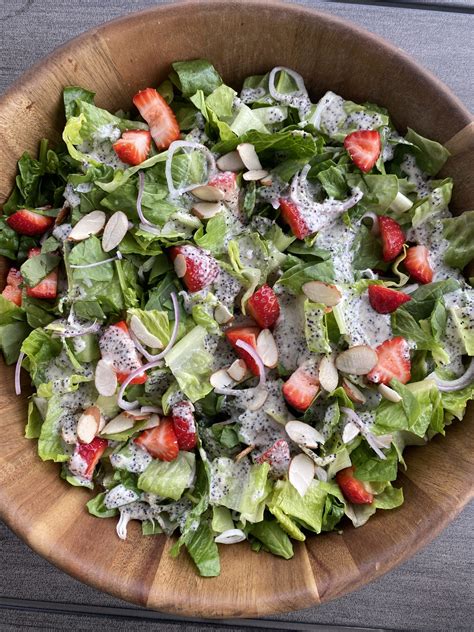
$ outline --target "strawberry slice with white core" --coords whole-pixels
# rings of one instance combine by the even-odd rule
[[[373,501],[373,494],[366,490],[363,482],[354,477],[354,467],[349,467],[339,471],[336,475],[336,480],[346,500],[353,504],[371,504]]]
[[[257,323],[262,329],[270,328],[275,324],[280,314],[280,308],[278,299],[273,289],[267,285],[263,285],[248,300],[246,307],[248,313]]]
[[[316,396],[319,390],[319,380],[312,370],[303,364],[297,369],[283,385],[282,390],[283,395],[288,404],[297,410],[303,412],[307,410]]]
[[[213,282],[219,274],[220,269],[217,261],[203,250],[194,246],[187,245],[175,246],[169,249],[169,254],[174,264],[177,276],[181,278],[190,292],[196,292],[202,290]]]
[[[224,195],[223,199],[226,201],[231,201],[238,191],[237,181],[237,177],[235,173],[230,171],[224,171],[217,174],[209,180],[208,185],[216,188],[220,190]]]
[[[180,138],[180,132],[179,125],[173,112],[163,97],[153,88],[146,88],[136,94],[133,98],[133,102],[143,119],[148,123],[151,135],[158,149],[163,150],[167,149],[172,142]]]
[[[191,451],[196,447],[197,438],[196,425],[194,415],[194,406],[188,401],[182,401],[172,407],[172,418],[174,430],[178,441],[179,448],[182,450]]]
[[[369,302],[374,310],[382,314],[388,314],[393,312],[403,304],[411,300],[410,296],[400,291],[380,285],[371,285],[368,289]]]
[[[382,343],[376,349],[378,360],[376,365],[367,375],[368,380],[375,383],[388,385],[393,378],[404,384],[410,380],[411,376],[411,371],[410,350],[407,341],[401,337],[396,337]]]
[[[255,458],[255,462],[260,464],[266,461],[270,466],[272,475],[278,478],[284,476],[288,471],[290,460],[290,449],[287,441],[283,439],[278,439],[271,447]]]
[[[22,292],[20,288],[10,285],[6,285],[2,292],[2,296],[6,299],[12,302],[18,306],[21,306],[22,300]]]
[[[143,431],[134,441],[139,446],[146,449],[150,455],[163,461],[173,461],[179,455],[179,446],[177,437],[174,428],[172,419],[168,417],[161,418],[159,425],[151,429]]]
[[[420,283],[425,284],[430,283],[433,279],[433,271],[429,262],[429,251],[425,246],[419,245],[418,246],[410,247],[407,252],[406,257],[403,262],[406,269],[412,279]]]
[[[288,224],[294,236],[301,240],[310,234],[311,230],[304,218],[300,210],[296,204],[290,200],[281,198],[279,201],[281,217],[286,224]]]
[[[18,233],[23,235],[32,236],[41,235],[54,225],[54,218],[48,217],[34,212],[27,209],[21,209],[8,217],[6,221],[9,226]]]
[[[225,333],[227,339],[232,346],[239,357],[244,360],[248,368],[255,376],[259,376],[260,374],[259,368],[253,357],[248,352],[237,345],[238,340],[244,342],[256,350],[257,348],[257,339],[261,330],[257,327],[237,327],[227,330]]]
[[[367,174],[374,166],[381,152],[381,140],[379,132],[375,130],[359,130],[347,135],[344,140],[344,145],[352,160],[359,169]]]
[[[29,297],[41,299],[53,299],[57,297],[58,274],[57,268],[49,273],[40,283],[33,287],[27,287],[26,292]],[[32,258],[41,254],[41,248],[31,248],[28,253],[28,258]]]
[[[73,455],[69,460],[68,467],[72,474],[90,480],[92,479],[96,465],[106,449],[108,445],[108,441],[99,437],[95,437],[90,443],[86,444],[80,443],[76,444],[75,450]]]
[[[148,156],[151,144],[151,135],[149,131],[145,130],[130,130],[123,133],[121,138],[113,144],[113,149],[121,161],[127,164],[134,166],[141,164]]]
[[[101,337],[99,343],[102,359],[109,362],[113,367],[117,375],[117,379],[120,383],[124,381],[129,374],[143,365],[138,355],[134,344],[129,334],[128,328],[124,320],[113,325],[109,326]],[[130,384],[137,384],[144,383],[148,377],[144,373],[135,377]]]
[[[387,262],[391,261],[397,257],[402,250],[405,240],[405,236],[398,222],[387,216],[381,216],[378,220],[380,235],[382,242],[383,260]]]

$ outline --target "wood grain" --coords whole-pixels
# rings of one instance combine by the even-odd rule
[[[306,607],[335,597],[364,584],[413,554],[447,524],[472,496],[473,466],[473,411],[428,446],[407,452],[408,471],[399,480],[405,487],[406,501],[400,510],[379,513],[361,529],[345,528],[343,535],[331,534],[311,538],[296,546],[294,558],[288,562],[266,554],[256,555],[244,546],[222,548],[222,576],[214,579],[201,579],[185,556],[174,562],[168,554],[170,544],[163,537],[142,538],[137,524],[131,524],[129,539],[124,543],[115,538],[114,521],[94,519],[84,509],[88,491],[70,487],[58,477],[58,467],[38,460],[35,443],[22,438],[27,403],[13,395],[13,370],[2,366],[0,392],[2,442],[0,446],[0,509],[2,517],[29,545],[65,571],[90,584],[141,605],[177,613],[212,617],[261,615]],[[470,115],[444,85],[396,49],[376,37],[337,19],[305,9],[260,1],[230,4],[217,2],[188,2],[153,9],[110,23],[72,41],[27,73],[0,101],[1,156],[0,199],[7,197],[14,178],[14,162],[26,148],[34,152],[41,136],[57,138],[62,127],[61,90],[65,84],[80,84],[98,92],[98,104],[113,109],[128,106],[134,91],[163,79],[175,59],[206,57],[214,62],[227,82],[238,86],[243,77],[284,63],[302,73],[315,100],[328,88],[356,101],[370,100],[388,107],[401,131],[409,124],[426,135],[451,144],[453,155],[444,170],[455,178],[455,210],[467,210],[474,197],[473,184],[469,176],[474,154]]]

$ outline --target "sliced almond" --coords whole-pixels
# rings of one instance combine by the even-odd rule
[[[100,434],[114,434],[126,431],[134,427],[135,421],[133,418],[121,412],[120,414],[107,423]]]
[[[239,461],[249,454],[255,449],[255,445],[251,445],[249,446],[248,446],[235,456],[235,461],[237,462]]]
[[[324,356],[321,361],[319,367],[319,381],[322,388],[328,392],[331,392],[336,389],[338,385],[339,377],[338,372],[335,365],[333,356]]]
[[[225,369],[220,369],[211,375],[210,382],[213,387],[218,389],[229,388],[233,387],[235,384],[234,380],[233,380]]]
[[[358,404],[362,404],[365,403],[366,399],[365,395],[360,391],[360,389],[346,378],[343,378],[342,385],[345,392],[351,401]]]
[[[234,316],[226,306],[222,304],[218,304],[214,311],[214,318],[218,324],[225,324],[233,320]]]
[[[81,241],[99,233],[104,227],[106,220],[106,214],[102,211],[97,210],[89,213],[80,219],[70,232],[68,239],[75,241]]]
[[[237,151],[243,163],[247,169],[251,171],[258,170],[262,170],[262,166],[256,151],[254,145],[250,143],[243,143],[237,146]]]
[[[263,329],[257,337],[257,345],[256,350],[264,365],[269,368],[275,368],[278,364],[279,355],[277,346],[273,336],[269,329]]]
[[[378,384],[378,390],[382,397],[392,402],[397,403],[401,401],[402,397],[393,389],[384,384]]]
[[[290,439],[300,446],[304,446],[308,448],[316,448],[320,444],[324,443],[324,437],[314,428],[308,424],[305,423],[298,420],[291,420],[285,424],[285,429]]]
[[[240,382],[250,375],[249,370],[244,360],[240,359],[236,359],[232,364],[227,370],[228,375],[237,382]]]
[[[186,258],[182,254],[178,254],[174,260],[174,267],[176,274],[178,278],[182,278],[185,276],[187,268]]]
[[[321,303],[327,306],[332,307],[338,304],[342,300],[342,295],[338,288],[334,285],[318,281],[310,281],[302,285],[302,289],[305,295],[312,301],[317,303]]]
[[[260,170],[250,170],[244,173],[243,175],[243,179],[247,181],[257,181],[267,177],[269,175],[268,171],[262,169]]]
[[[238,151],[233,151],[228,153],[221,156],[216,162],[218,168],[222,171],[226,171],[237,172],[242,170],[246,167],[242,160]]]
[[[146,430],[151,429],[158,426],[160,423],[160,417],[156,414],[152,414],[154,415],[151,415],[149,420],[147,424],[145,424],[142,428],[142,430]]]
[[[350,442],[359,434],[360,430],[354,423],[350,421],[344,427],[342,436],[342,440],[345,445]]]
[[[138,409],[136,410],[124,411],[120,414],[123,414],[131,419],[134,423],[138,421],[142,421],[150,418],[151,414],[150,413],[142,412],[142,411]]]
[[[124,212],[120,211],[116,211],[110,218],[105,226],[102,238],[102,247],[105,252],[109,252],[118,246],[128,232],[128,219]]]
[[[100,417],[99,426],[99,430],[98,428],[99,433],[102,431],[106,424],[106,421],[103,415],[101,413]]]
[[[210,185],[201,185],[191,190],[192,195],[201,200],[207,202],[218,202],[223,200],[225,196],[224,192],[214,186]]]
[[[291,484],[303,498],[315,476],[315,465],[312,459],[305,454],[301,453],[295,456],[290,462],[288,473],[288,479]]]
[[[97,406],[90,406],[83,412],[78,421],[77,430],[77,435],[78,439],[81,443],[88,444],[92,442],[99,430],[101,413]]]
[[[106,396],[110,396],[114,395],[117,387],[117,376],[111,364],[103,359],[100,359],[97,364],[95,372],[95,386],[100,395]]]
[[[267,389],[263,388],[259,388],[256,393],[252,401],[247,405],[247,409],[252,412],[259,410],[265,403],[268,397],[269,393]]]
[[[225,206],[220,202],[200,202],[193,204],[192,208],[193,214],[200,219],[204,219],[205,220],[210,219],[218,214],[224,210]]]
[[[348,374],[357,375],[365,375],[371,371],[376,365],[378,360],[377,353],[371,348],[365,345],[359,345],[351,347],[337,356],[335,364],[338,370]]]
[[[130,321],[130,328],[132,332],[141,343],[152,348],[160,349],[164,347],[161,341],[147,329],[138,316],[134,314]]]

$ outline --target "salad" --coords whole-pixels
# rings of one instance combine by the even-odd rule
[[[95,94],[76,85],[64,88],[65,125],[60,145],[41,140],[38,159],[25,152],[19,161],[15,187],[0,217],[0,253],[12,261],[0,300],[0,343],[6,363],[15,365],[15,389],[21,394],[20,369],[28,370],[32,385],[25,436],[37,440],[39,458],[60,463],[60,476],[70,484],[95,490],[86,508],[96,517],[116,519],[118,537],[125,539],[130,521],[140,522],[143,535],[176,534],[172,556],[185,547],[204,577],[220,573],[218,545],[247,541],[254,551],[264,550],[287,559],[293,556],[292,540],[303,541],[310,534],[340,529],[348,520],[359,528],[378,510],[394,509],[403,503],[403,491],[395,483],[406,445],[422,445],[464,414],[467,401],[474,397],[474,291],[461,272],[474,256],[474,210],[453,218],[448,208],[453,187],[451,178],[435,179],[450,154],[444,147],[410,129],[401,136],[383,107],[369,103],[357,104],[329,91],[313,104],[300,75],[282,66],[246,79],[239,94],[226,84],[208,60],[175,62],[167,81],[137,92],[129,110],[111,113],[95,104]]]

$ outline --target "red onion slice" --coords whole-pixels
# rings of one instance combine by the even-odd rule
[[[293,107],[298,107],[300,117],[302,120],[311,106],[311,102],[308,95],[302,76],[293,70],[282,66],[276,66],[270,72],[268,82],[268,87],[271,97],[276,101],[281,102]],[[276,89],[275,80],[277,73],[282,71],[286,72],[295,82],[297,86],[297,90],[291,93],[281,93]],[[296,104],[299,100],[299,105]]]
[[[371,229],[371,233],[376,236],[380,233],[379,226],[379,219],[377,214],[373,212],[369,211],[368,210],[361,218],[361,220],[365,218],[369,218],[372,219],[373,223]]]
[[[265,367],[260,357],[254,348],[243,340],[236,340],[236,346],[247,352],[252,358],[255,362],[258,368],[259,374],[259,386],[264,386],[266,381]]]
[[[103,265],[109,263],[110,263],[116,260],[121,260],[123,257],[119,250],[117,253],[114,257],[98,262],[96,262],[88,264],[80,265],[70,264],[71,269],[84,269],[91,268]]]
[[[178,141],[180,140],[171,142],[168,151],[165,168],[165,173],[168,187],[171,197],[177,197],[188,191],[200,186],[208,184],[209,178],[216,170],[216,165],[214,157],[208,148],[202,144],[190,141]],[[174,185],[172,177],[172,160],[175,153],[182,148],[188,148],[194,151],[201,151],[205,156],[208,166],[208,176],[204,182],[191,184],[177,189]]]
[[[21,395],[21,390],[20,375],[22,363],[24,358],[25,358],[25,354],[24,352],[20,352],[15,368],[15,391],[16,395]]]
[[[96,333],[100,330],[101,326],[96,320],[92,324],[87,326],[82,329],[79,328],[75,331],[70,333],[64,332],[53,332],[57,335],[62,338],[73,338],[92,333]]]
[[[136,204],[137,213],[139,217],[142,224],[149,226],[153,226],[155,225],[145,218],[142,208],[142,200],[144,191],[145,179],[143,171],[138,171],[138,178],[139,182],[137,199]]]
[[[362,434],[366,439],[369,445],[372,449],[377,455],[380,459],[385,460],[386,456],[380,449],[380,447],[388,447],[385,445],[385,441],[379,442],[377,438],[374,434],[369,431],[366,425],[362,420],[356,412],[351,409],[346,407],[341,407],[341,412],[343,412],[355,426],[357,426]]]
[[[461,390],[471,384],[474,380],[474,359],[472,359],[469,366],[463,375],[454,380],[445,380],[438,377],[435,372],[431,374],[426,378],[434,381],[439,391],[444,392],[452,392]]]

